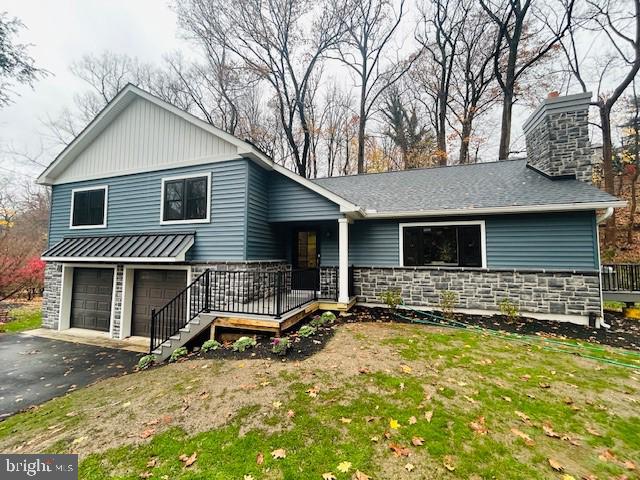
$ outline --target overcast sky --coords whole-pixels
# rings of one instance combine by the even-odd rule
[[[55,117],[65,106],[71,105],[74,93],[86,89],[85,85],[68,71],[70,63],[88,53],[100,53],[106,50],[128,54],[146,61],[158,63],[164,53],[186,47],[185,43],[177,38],[176,18],[167,1],[159,0],[65,0],[46,1],[28,0],[3,0],[0,9],[22,20],[26,27],[20,33],[18,42],[34,44],[30,51],[38,66],[52,72],[50,76],[36,83],[33,90],[27,87],[18,87],[20,96],[14,98],[15,104],[0,110],[0,144],[4,150],[8,144],[20,150],[28,148],[33,152],[39,150],[40,134],[45,131],[40,121],[48,115]],[[39,173],[37,168],[27,168],[13,164],[5,154],[0,154],[0,167],[3,173],[12,170],[31,175]]]

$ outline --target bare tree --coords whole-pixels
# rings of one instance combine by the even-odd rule
[[[454,63],[456,59],[459,39],[464,29],[464,3],[460,0],[433,0],[430,8],[421,10],[423,32],[417,36],[418,40],[428,52],[428,58],[426,62],[426,71],[422,71],[423,81],[423,89],[431,99],[431,103],[427,108],[432,109],[433,123],[436,135],[438,161],[440,165],[447,165],[447,118],[450,95],[450,90],[454,69]]]
[[[20,30],[24,28],[24,24],[17,18],[10,18],[6,12],[0,12],[0,108],[11,103],[11,96],[16,94],[13,89],[16,84],[28,85],[32,87],[35,81],[47,75],[47,71],[36,67],[34,59],[29,55],[28,51],[29,45],[25,44],[17,43],[15,38]]]
[[[510,152],[512,117],[512,110],[517,97],[517,87],[523,76],[533,67],[543,59],[556,47],[571,25],[574,4],[575,0],[552,0],[554,3],[529,0],[479,0],[482,8],[497,27],[496,50],[500,55],[494,55],[494,69],[498,83],[502,91],[502,106],[501,133],[499,151],[499,159],[508,159]]]
[[[232,3],[219,0],[192,0],[175,4],[182,29],[209,49],[224,48],[235,56],[243,68],[269,84],[276,101],[281,124],[287,139],[296,170],[301,175],[306,176],[311,144],[311,133],[308,117],[308,97],[316,71],[325,53],[336,45],[342,34],[339,20],[339,13],[321,2],[312,3],[305,0],[275,0],[268,2],[253,0]]]
[[[393,42],[394,36],[400,25],[403,17],[405,1],[400,0],[396,11],[391,0],[352,0],[347,2],[349,14],[342,16],[342,25],[346,32],[343,40],[338,45],[338,59],[354,73],[359,91],[359,113],[358,136],[357,169],[358,173],[365,173],[365,145],[366,125],[378,101],[385,91],[400,80],[420,54],[414,54],[405,59],[396,58],[389,62],[388,53],[394,47]]]
[[[474,128],[474,121],[493,107],[500,97],[500,91],[497,85],[493,65],[494,56],[500,54],[496,52],[495,37],[495,27],[473,0],[463,0],[461,4],[462,14],[464,21],[457,40],[458,50],[452,69],[452,77],[448,103],[449,108],[453,114],[453,121],[448,122],[460,139],[458,162],[462,164],[471,163],[472,156],[470,150],[470,145]]]
[[[339,88],[337,84],[333,82],[326,88],[323,104],[323,108],[321,117],[323,127],[321,135],[326,161],[326,176],[332,176],[339,172],[340,166],[348,157],[350,137],[348,133],[349,131],[349,125],[353,117],[352,108],[352,99],[350,95]]]
[[[569,29],[569,34],[561,45],[571,73],[585,93],[588,89],[589,79],[593,78],[596,82],[597,97],[591,104],[598,109],[602,139],[603,171],[605,190],[615,195],[615,176],[613,162],[613,150],[611,116],[615,105],[633,81],[640,70],[640,0],[588,0],[588,8],[584,15],[583,27],[591,31],[604,33],[603,41],[608,42],[600,45],[597,52],[604,52],[604,57],[591,66],[596,69],[588,75],[583,74],[584,67],[582,59],[586,57],[580,50],[576,39],[579,32],[575,29]],[[606,224],[605,241],[608,246],[615,248],[617,241],[616,217],[614,213]]]

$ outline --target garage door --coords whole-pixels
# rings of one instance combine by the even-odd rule
[[[150,336],[150,325],[151,313],[153,309],[158,310],[174,298],[186,285],[186,276],[187,272],[183,270],[140,270],[136,269],[134,277],[133,307],[132,310],[132,328],[131,335],[138,336]]]
[[[72,327],[103,331],[109,331],[111,311],[113,282],[113,269],[95,268],[74,268],[73,275],[73,287],[70,323]]]

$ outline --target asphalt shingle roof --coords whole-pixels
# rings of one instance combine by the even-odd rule
[[[316,179],[314,182],[366,210],[375,210],[380,213],[386,212],[450,210],[501,207],[584,203],[617,201],[618,199],[586,183],[574,179],[552,180],[527,167],[524,159],[393,172]]]

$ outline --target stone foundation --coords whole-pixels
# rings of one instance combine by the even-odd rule
[[[498,311],[501,300],[507,299],[519,307],[521,313],[567,315],[587,317],[591,314],[601,315],[601,302],[598,272],[547,272],[494,270],[399,267],[388,268],[380,267],[355,267],[354,272],[354,290],[359,302],[372,303],[381,303],[380,295],[388,289],[400,289],[404,304],[434,308],[439,307],[441,293],[445,291],[457,292],[458,298],[457,309]]]
[[[42,324],[45,328],[58,329],[62,281],[62,264],[55,262],[48,262],[45,267],[44,286],[42,310],[43,319]]]

